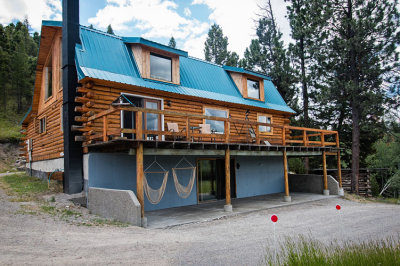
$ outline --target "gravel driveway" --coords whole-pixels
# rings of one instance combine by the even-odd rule
[[[87,265],[112,264],[147,265],[262,265],[264,256],[273,242],[273,228],[270,221],[271,214],[276,214],[279,218],[276,229],[279,242],[288,237],[309,236],[317,240],[328,243],[336,239],[360,241],[372,239],[382,239],[390,236],[399,237],[400,227],[400,205],[395,205],[372,203],[360,203],[339,199],[330,199],[304,204],[263,211],[202,223],[179,226],[167,229],[145,229],[131,226],[127,227],[105,226],[79,226],[45,215],[31,215],[18,213],[21,203],[8,201],[8,196],[0,189],[0,265],[18,264],[65,264],[70,265],[83,264]],[[335,207],[336,203],[342,205],[341,217]]]

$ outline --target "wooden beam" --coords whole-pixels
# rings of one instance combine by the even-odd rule
[[[337,154],[337,173],[339,184],[339,188],[342,188],[342,179],[341,166],[341,162],[340,151],[338,151]]]
[[[284,170],[284,175],[285,191],[285,196],[288,197],[289,195],[289,190],[288,173],[288,168],[287,153],[285,148],[283,151]]]
[[[141,216],[143,219],[144,215],[144,202],[143,183],[143,179],[144,175],[143,168],[143,143],[140,142],[136,150],[136,184],[137,188],[136,195],[139,202],[141,206]]]
[[[143,128],[142,122],[143,118],[143,115],[141,111],[137,111],[139,112],[136,112],[136,139],[140,140],[143,139],[143,132],[142,134]]]
[[[286,144],[286,127],[283,127],[282,130],[282,145],[285,146]]]
[[[326,157],[326,151],[324,151],[322,152],[323,166],[323,178],[324,186],[324,190],[328,190],[327,172]]]
[[[225,191],[226,201],[226,205],[231,205],[231,196],[230,173],[230,153],[229,146],[225,151],[225,185],[226,189]]]
[[[108,141],[107,131],[108,127],[108,118],[106,114],[104,117],[103,115],[103,140],[104,142]]]

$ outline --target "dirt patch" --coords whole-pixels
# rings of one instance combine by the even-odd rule
[[[9,171],[17,171],[17,167],[20,165],[19,158],[19,145],[14,143],[0,143],[0,173],[6,172]]]

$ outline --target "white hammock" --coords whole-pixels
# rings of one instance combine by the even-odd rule
[[[165,191],[168,178],[169,171],[166,171],[155,159],[154,162],[147,167],[144,172],[144,182],[143,184],[146,196],[151,204],[158,204],[161,200],[163,196]],[[149,186],[147,180],[147,174],[164,174],[163,182],[162,183],[159,189],[154,189]],[[161,167],[162,171],[147,171],[153,164],[157,164],[160,169]]]
[[[186,198],[190,195],[193,188],[196,172],[196,167],[193,166],[187,159],[183,157],[174,168],[172,168],[173,177],[175,186],[177,193],[180,197],[185,199]],[[178,170],[192,170],[192,175],[187,186],[182,186],[179,182],[176,171]],[[179,165],[184,159],[190,166],[191,167],[178,167]]]

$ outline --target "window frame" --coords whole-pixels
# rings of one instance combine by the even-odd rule
[[[48,117],[44,116],[40,118],[39,119],[39,128],[38,130],[39,134],[43,134],[47,133],[47,118]]]
[[[204,105],[203,108],[203,115],[206,115],[206,109],[212,109],[221,111],[225,111],[227,115],[223,118],[229,118],[229,111],[231,111],[227,108],[224,108],[220,107],[210,106]],[[225,127],[225,123],[224,126],[224,131],[222,132],[213,132],[216,134],[225,134],[226,131]],[[203,124],[207,124],[206,121],[207,119],[204,118],[203,120]],[[209,121],[215,121],[224,123],[223,121],[211,120]]]
[[[144,105],[144,99],[155,100],[160,101],[160,110],[164,110],[164,100],[163,98],[151,97],[137,94],[133,94],[129,93],[121,92],[120,95],[132,96],[133,97],[141,98],[142,99]],[[127,111],[121,110],[120,113],[120,128],[124,128],[124,112],[129,112]],[[164,131],[164,116],[162,113],[161,118],[161,131]],[[124,133],[121,133],[120,137],[124,137]],[[163,134],[162,139],[163,140],[165,140],[165,136]],[[142,121],[143,123],[143,128],[144,126],[144,116]]]
[[[46,62],[44,69],[43,76],[44,74],[44,101],[46,102],[53,98],[54,93],[54,89],[53,70],[53,50],[52,52],[53,47],[53,45],[48,56]],[[50,70],[51,90],[49,90],[49,70]],[[51,95],[49,95],[49,91],[51,91]],[[50,67],[49,65],[50,63]]]
[[[164,82],[173,83],[173,58],[168,56],[157,53],[150,51],[149,54],[149,78],[155,80],[161,81]],[[166,80],[154,77],[152,77],[151,70],[151,56],[153,56],[161,58],[170,60],[170,80]]]
[[[262,100],[261,97],[261,81],[256,79],[248,78],[247,76],[246,81],[246,86],[247,94],[247,98],[253,99],[261,101]],[[248,82],[249,81],[257,82],[258,84],[258,96],[259,94],[258,98],[256,98],[248,96],[249,91]]]
[[[258,125],[258,129],[260,134],[271,135],[273,135],[273,128],[271,125],[270,127],[266,126]],[[273,124],[273,116],[271,114],[261,113],[257,113],[257,122],[262,122],[258,120],[260,119],[258,118],[262,117],[266,117],[267,118],[266,121],[268,121],[268,117],[269,119],[270,117],[270,124]],[[261,130],[260,127],[266,127],[267,130],[265,131]],[[268,128],[270,129],[268,132]],[[267,123],[269,122],[265,122]]]

